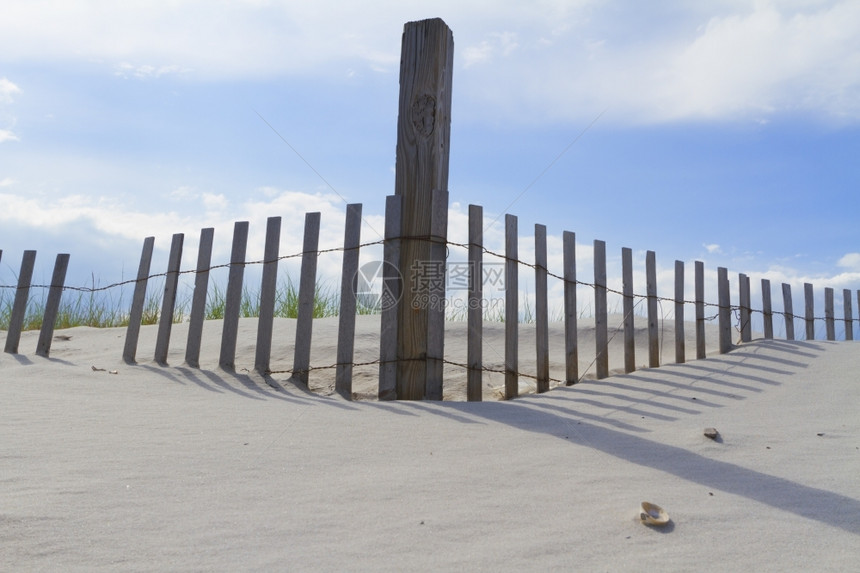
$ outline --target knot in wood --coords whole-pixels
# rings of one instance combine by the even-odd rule
[[[412,112],[411,116],[413,125],[416,133],[423,135],[425,137],[429,137],[433,132],[435,127],[436,101],[434,97],[428,94],[424,94],[416,98],[412,105]]]

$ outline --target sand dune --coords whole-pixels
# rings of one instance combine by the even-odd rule
[[[80,328],[57,332],[50,360],[34,356],[36,333],[25,333],[19,355],[0,354],[0,424],[3,492],[0,510],[0,562],[3,570],[124,571],[523,571],[566,570],[599,571],[850,571],[860,560],[860,389],[860,356],[854,342],[755,341],[724,355],[582,383],[511,401],[492,401],[494,380],[489,379],[484,402],[401,403],[350,402],[326,393],[322,377],[314,394],[275,374],[270,383],[247,371],[253,362],[253,321],[243,321],[235,374],[217,370],[218,323],[207,323],[200,370],[182,366],[182,326],[176,328],[170,368],[150,363],[155,329],[143,329],[137,366],[120,362],[124,331]],[[672,518],[665,528],[644,527],[637,518],[642,500],[660,504]],[[274,369],[291,367],[290,321],[280,322]],[[314,361],[325,361],[325,345],[335,345],[336,324],[315,324]],[[373,318],[360,321],[358,360],[372,353]],[[488,328],[484,350],[487,363],[504,341]],[[373,368],[356,377],[356,391],[373,393]],[[521,353],[524,372],[534,364],[525,326]],[[446,371],[446,397],[457,398],[457,373]],[[461,350],[455,323],[448,338],[452,354]],[[706,426],[720,430],[718,442],[702,435]],[[665,343],[664,356],[674,357],[673,346]],[[553,375],[559,370],[558,352],[554,352]]]

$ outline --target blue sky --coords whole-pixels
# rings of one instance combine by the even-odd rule
[[[529,236],[535,222],[548,225],[552,265],[560,265],[561,231],[576,231],[584,278],[590,278],[590,244],[605,239],[612,266],[627,246],[644,262],[644,250],[656,250],[662,281],[669,281],[673,260],[704,260],[710,273],[720,266],[777,282],[860,289],[860,200],[860,3],[824,0],[675,2],[567,1],[434,2],[430,12],[427,3],[372,1],[357,3],[270,1],[77,2],[5,0],[0,15],[0,283],[12,282],[23,248],[39,250],[37,277],[48,277],[55,253],[71,252],[69,283],[112,282],[134,274],[143,237],[154,234],[162,259],[173,232],[186,232],[185,268],[193,265],[199,228],[216,226],[215,263],[227,260],[233,220],[251,221],[250,257],[260,256],[266,216],[284,216],[282,253],[299,251],[303,212],[323,211],[323,246],[341,242],[344,201],[364,203],[366,241],[378,238],[385,195],[393,194],[400,40],[404,22],[441,16],[453,30],[455,45],[450,180],[452,238],[460,239],[468,203],[483,204],[488,223],[506,211],[519,216],[522,258],[530,257]],[[501,224],[487,229],[487,242],[501,246]],[[336,256],[320,268],[336,274]]]

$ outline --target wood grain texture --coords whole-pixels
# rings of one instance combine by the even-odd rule
[[[656,274],[656,255],[654,251],[646,251],[646,284],[648,329],[649,367],[654,368],[660,366],[660,349],[659,326],[660,319],[658,315],[657,287]]]
[[[401,222],[402,196],[393,195],[386,198],[385,222],[383,256],[383,280],[381,304],[380,359],[378,391],[378,400],[394,400],[397,396],[397,347],[398,307],[402,300],[403,281],[399,273]]]
[[[518,396],[518,324],[519,320],[518,305],[518,237],[517,231],[518,223],[516,216],[508,214],[505,217],[505,252],[506,256],[505,267],[505,399],[510,399]]]
[[[467,401],[482,401],[482,375],[483,355],[482,351],[483,333],[483,308],[482,304],[483,290],[483,210],[481,206],[475,205],[469,205],[469,274],[467,356]]]
[[[343,263],[341,279],[339,322],[338,334],[335,390],[346,399],[352,399],[352,378],[355,336],[356,296],[356,286],[358,269],[362,204],[348,204],[346,211],[346,218],[344,240]]]
[[[430,261],[430,243],[425,239],[430,233],[431,194],[434,189],[448,191],[450,125],[453,66],[453,33],[440,18],[406,23],[402,39],[396,156],[395,194],[403,197],[401,231],[404,238],[401,242],[400,271],[404,277],[405,298],[399,309],[397,395],[399,399],[422,400],[426,392],[428,308],[421,301],[420,279],[415,268],[416,262]]]
[[[763,316],[764,338],[767,339],[773,339],[774,335],[773,330],[773,321],[772,300],[771,285],[768,279],[761,279],[762,291],[762,310]]]
[[[536,364],[537,392],[542,393],[549,390],[549,342],[547,276],[547,245],[546,226],[539,224],[535,224],[535,312]]]
[[[794,318],[792,297],[791,290],[791,286],[783,282],[782,286],[786,337],[787,340],[795,340]]]
[[[168,261],[168,266],[165,278],[162,300],[161,312],[159,318],[158,329],[154,357],[155,363],[163,365],[167,364],[167,357],[175,310],[179,273],[181,265],[181,259],[184,241],[184,234],[176,233],[172,238]]]
[[[700,261],[695,261],[695,307],[696,329],[696,355],[697,359],[704,359],[706,355],[705,318],[704,289],[704,263]]]
[[[10,316],[5,347],[5,352],[14,354],[18,353],[21,332],[23,327],[23,322],[25,318],[36,255],[36,250],[26,250],[23,254],[12,310]]]
[[[609,373],[608,327],[607,304],[607,289],[606,250],[605,241],[595,240],[593,244],[594,256],[595,338],[595,357],[596,379],[602,379],[608,377]]]
[[[130,364],[135,362],[144,305],[154,245],[154,237],[146,237],[144,242],[129,314],[129,319],[123,353],[123,360]]]
[[[202,341],[203,324],[205,319],[205,311],[214,235],[214,228],[202,228],[200,235],[195,280],[187,339],[185,359],[186,364],[192,367],[199,367],[199,358]]]
[[[303,246],[299,288],[292,379],[306,385],[308,384],[313,323],[314,300],[315,296],[320,224],[321,215],[318,211],[305,214]]]
[[[564,293],[564,319],[565,341],[565,375],[566,385],[572,385],[578,382],[578,338],[577,334],[578,320],[576,286],[577,286],[575,233],[566,231],[563,234]]]
[[[225,306],[222,330],[222,337],[219,361],[219,367],[228,370],[235,370],[235,357],[238,333],[238,324],[241,307],[245,262],[249,226],[249,222],[235,222],[227,287],[225,297]]]
[[[56,258],[42,323],[37,344],[36,354],[45,357],[49,356],[52,339],[64,287],[64,283],[70,256],[69,254],[58,254]]]
[[[675,328],[675,363],[685,363],[685,350],[684,313],[684,262],[677,260],[675,262],[675,291],[674,296]]]
[[[267,224],[263,267],[260,292],[260,304],[255,354],[255,370],[259,373],[266,375],[269,370],[271,352],[275,302],[276,296],[281,217],[268,217]]]
[[[727,353],[732,349],[731,330],[731,310],[730,287],[727,268],[723,267],[718,267],[718,303],[719,307],[718,316],[719,342],[719,351],[721,355]]]
[[[632,249],[626,247],[622,249],[622,292],[623,296],[622,305],[623,312],[624,346],[624,356],[625,372],[630,373],[636,370],[635,361],[635,329],[633,276],[632,255]]]

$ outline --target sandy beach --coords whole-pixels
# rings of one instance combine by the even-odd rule
[[[184,325],[176,325],[168,367],[151,363],[156,327],[142,329],[137,366],[121,362],[125,330],[79,328],[57,331],[49,359],[35,356],[36,331],[23,334],[19,355],[0,354],[0,452],[3,484],[0,511],[0,570],[15,571],[852,571],[860,560],[860,355],[854,342],[755,340],[725,355],[611,376],[508,401],[493,400],[498,380],[487,375],[483,403],[463,403],[458,384],[465,374],[446,368],[446,402],[348,401],[328,391],[326,377],[312,378],[313,393],[275,373],[269,381],[248,371],[253,363],[254,320],[242,320],[236,374],[217,369],[219,322],[207,322],[200,370],[182,366]],[[322,364],[336,341],[336,321],[315,321],[312,362]],[[292,366],[291,323],[285,320],[274,354],[273,371]],[[359,319],[356,362],[374,354],[374,317]],[[662,506],[672,520],[664,527],[643,526],[638,517],[643,500]],[[463,351],[465,325],[451,324],[446,343],[455,362]],[[492,367],[503,341],[493,327],[485,331],[485,362]],[[356,370],[355,392],[372,395],[376,369]],[[526,325],[521,336],[522,371],[534,367]],[[553,375],[559,373],[559,325],[551,327]],[[594,354],[584,333],[583,372]],[[719,430],[716,441],[702,435],[706,427]],[[621,351],[613,351],[611,369],[621,365]],[[648,358],[640,343],[637,364]],[[675,356],[667,339],[663,356]]]

